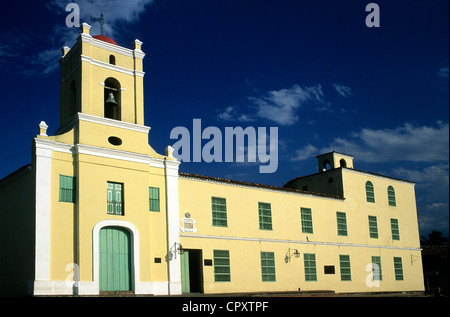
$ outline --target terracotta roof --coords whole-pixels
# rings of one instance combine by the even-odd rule
[[[179,172],[180,176],[188,178],[195,178],[201,180],[218,182],[226,184],[237,185],[266,189],[280,191],[303,194],[308,195],[323,197],[333,198],[335,199],[344,200],[344,197],[327,194],[306,191],[290,188],[280,187],[271,185],[267,185],[249,182],[233,180],[202,175]]]
[[[94,36],[93,37],[93,38],[106,42],[116,45],[118,44],[115,41],[108,37],[103,35],[96,35]]]

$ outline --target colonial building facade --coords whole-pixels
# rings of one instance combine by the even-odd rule
[[[111,292],[131,292],[135,294],[170,295],[195,293],[280,292],[306,290],[328,290],[336,292],[375,292],[420,291],[424,290],[414,187],[415,183],[353,169],[353,156],[333,152],[318,156],[319,173],[294,179],[279,187],[216,178],[179,172],[179,162],[173,156],[171,146],[167,147],[165,155],[157,154],[148,143],[149,127],[144,125],[142,42],[135,40],[132,49],[122,47],[106,36],[90,36],[90,25],[82,24],[80,37],[72,48],[64,47],[61,61],[61,92],[60,127],[53,136],[48,136],[45,121],[39,125],[39,133],[33,140],[32,163],[0,180],[0,228],[2,237],[0,269],[2,276],[0,291],[3,295],[23,294],[42,295],[67,294],[92,295]]]

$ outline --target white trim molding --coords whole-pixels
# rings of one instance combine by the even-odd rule
[[[180,258],[177,254],[177,248],[180,244],[179,225],[179,208],[178,185],[178,171],[180,162],[175,160],[166,159],[164,161],[166,185],[167,220],[167,239],[168,259],[169,281],[169,288],[168,290],[170,295],[180,295],[182,291],[181,286],[181,269]]]
[[[133,123],[122,121],[101,117],[96,116],[79,112],[74,119],[77,121],[82,121],[91,122],[104,125],[120,128],[128,130],[140,132],[148,134],[151,128],[147,126],[135,124]]]
[[[34,295],[48,294],[52,289],[50,278],[50,274],[51,226],[51,171],[52,145],[42,139],[34,138],[34,145],[35,155],[34,159],[35,181],[35,278],[32,291]]]
[[[150,126],[140,125],[133,123],[111,119],[78,112],[74,115],[68,120],[67,120],[65,124],[58,129],[55,133],[57,135],[63,134],[71,129],[77,122],[82,121],[95,123],[114,127],[148,134],[151,129]]]
[[[137,70],[134,70],[107,63],[102,61],[96,60],[91,57],[83,55],[81,55],[81,61],[87,62],[95,66],[98,66],[107,69],[120,72],[128,75],[144,77],[145,73],[145,72]]]

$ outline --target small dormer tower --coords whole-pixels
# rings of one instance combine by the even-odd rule
[[[322,154],[315,157],[319,160],[318,161],[319,172],[323,172],[331,169],[335,169],[341,167],[343,167],[353,169],[353,156],[333,151],[328,153]]]

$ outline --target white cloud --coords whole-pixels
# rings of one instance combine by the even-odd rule
[[[291,125],[298,121],[298,117],[295,111],[307,102],[312,101],[320,103],[324,103],[324,95],[320,84],[312,87],[302,87],[298,85],[294,85],[292,88],[273,91],[269,91],[266,96],[257,98],[253,97],[248,98],[257,108],[257,116],[266,119],[273,121],[281,125]]]
[[[388,162],[399,161],[422,162],[432,162],[448,160],[449,152],[449,123],[438,122],[436,127],[421,126],[417,127],[407,123],[400,127],[393,129],[363,129],[359,132],[353,133],[350,139],[338,138],[334,139],[334,145],[337,151],[351,154],[358,157],[359,160],[367,162]]]
[[[226,121],[250,122],[255,121],[255,120],[251,115],[247,114],[240,114],[237,106],[229,106],[222,110],[219,110],[218,113],[217,117],[219,120]]]
[[[13,48],[9,45],[0,45],[0,58],[3,57],[7,57],[16,56],[17,54],[13,52]]]
[[[440,69],[437,73],[439,77],[444,78],[449,78],[449,66],[445,67],[444,67]]]
[[[340,84],[335,84],[337,83],[333,84],[334,88],[336,89],[337,93],[343,97],[347,97],[352,95],[353,94],[351,88],[347,86]]]
[[[430,210],[436,210],[441,208],[445,208],[449,206],[448,205],[447,203],[432,203],[427,205],[426,204],[425,209]]]
[[[333,144],[333,148],[337,151],[355,156],[360,161],[372,163],[393,162],[397,161],[414,162],[448,162],[449,152],[449,124],[440,122],[436,122],[436,127],[422,126],[414,126],[408,123],[394,129],[362,129],[358,132],[353,132],[348,139],[340,137],[334,139]],[[293,160],[304,160],[306,155],[310,155],[318,153],[325,153],[331,150],[331,146],[317,150],[313,145],[307,145],[302,150],[298,150]]]
[[[427,167],[422,170],[411,170],[400,167],[400,168],[394,170],[395,175],[399,177],[404,177],[409,179],[413,179],[417,182],[421,184],[420,186],[424,186],[428,187],[432,184],[434,184],[438,181],[445,185],[445,183],[447,188],[449,179],[448,172],[449,164],[437,164],[439,165],[434,165]]]
[[[276,90],[267,92],[265,96],[261,97],[247,97],[252,103],[251,108],[255,109],[256,113],[240,113],[237,106],[229,106],[218,112],[217,119],[225,121],[252,122],[258,118],[262,118],[268,120],[273,121],[281,125],[291,125],[298,121],[297,110],[304,104],[308,102],[316,102],[328,108],[324,101],[324,95],[320,84],[312,87],[302,87],[298,85],[291,86],[292,88]],[[322,110],[322,108],[317,108],[317,110]]]
[[[309,159],[311,156],[319,154],[319,149],[310,144],[308,145],[306,145],[303,149],[299,150],[296,151],[293,157],[291,157],[290,161],[303,161]]]

